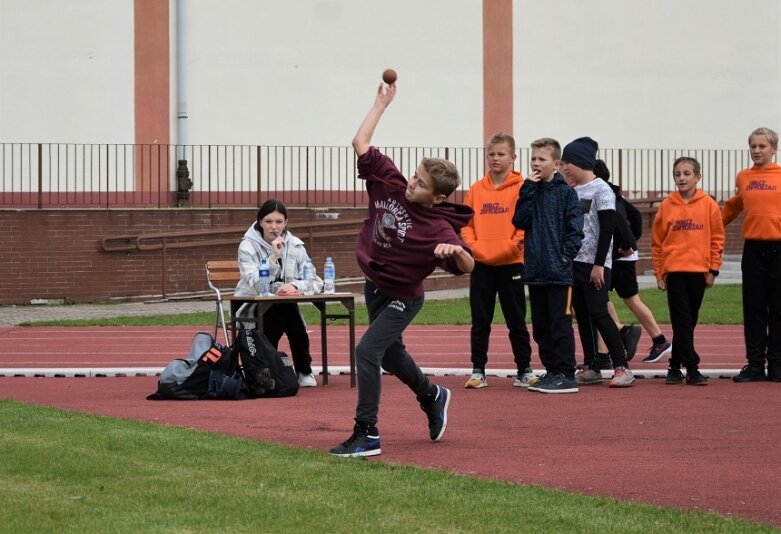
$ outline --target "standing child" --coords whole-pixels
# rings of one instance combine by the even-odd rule
[[[721,266],[724,237],[724,230],[718,205],[712,198],[696,187],[701,178],[700,164],[695,158],[681,157],[674,161],[673,174],[677,190],[672,192],[661,204],[655,217],[652,229],[652,260],[658,288],[663,291],[667,291],[668,305],[673,333],[672,348],[666,384],[682,384],[681,366],[686,368],[686,383],[693,385],[707,385],[707,380],[699,370],[700,358],[694,347],[694,333],[705,289],[712,286]]]
[[[390,159],[369,143],[382,115],[395,96],[397,86],[380,84],[374,104],[362,122],[353,140],[360,177],[365,180],[369,199],[368,217],[357,239],[356,254],[358,264],[366,277],[365,298],[370,324],[356,348],[358,393],[355,421],[352,436],[329,452],[338,456],[373,456],[381,453],[377,424],[381,387],[381,367],[399,379],[413,391],[428,419],[429,438],[436,442],[443,437],[447,424],[447,415],[451,394],[448,389],[431,383],[406,350],[401,335],[422,307],[424,300],[423,280],[438,266],[454,274],[471,272],[475,264],[469,250],[459,237],[459,231],[474,215],[468,206],[450,203],[445,200],[460,184],[459,172],[451,162],[437,158],[423,158],[409,183]]]
[[[523,231],[516,229],[511,223],[522,180],[521,173],[512,169],[516,158],[514,137],[500,131],[487,142],[486,157],[490,172],[468,190],[464,203],[476,211],[473,219],[461,231],[462,238],[472,251],[476,264],[470,276],[469,296],[472,322],[470,339],[471,349],[472,374],[465,384],[465,388],[482,388],[488,385],[485,372],[488,355],[489,341],[497,294],[509,333],[510,342],[517,370],[514,386],[527,387],[537,379],[530,368],[531,353],[530,340],[526,324],[526,311],[523,275]]]
[[[744,242],[741,266],[746,364],[732,380],[740,383],[769,380],[781,383],[781,225],[781,166],[773,160],[778,148],[778,133],[765,127],[754,130],[749,136],[748,143],[753,166],[739,172],[736,181],[736,194],[725,203],[722,213],[723,224],[727,225],[744,210],[745,216],[742,229]],[[764,370],[767,360],[767,378]]]
[[[525,281],[529,288],[534,341],[538,344],[540,357],[547,373],[527,389],[544,393],[576,393],[579,385],[575,379],[575,344],[572,323],[572,262],[581,246],[583,235],[583,217],[576,193],[557,171],[561,154],[560,144],[550,137],[533,141],[531,161],[532,171],[522,186],[512,223],[525,231]]]
[[[584,357],[584,366],[576,373],[578,383],[583,385],[602,383],[602,377],[597,361],[598,331],[607,346],[614,370],[610,387],[627,387],[633,385],[635,378],[627,366],[626,353],[620,333],[608,311],[607,305],[612,263],[611,252],[613,230],[615,218],[615,195],[605,181],[595,176],[593,171],[596,161],[598,143],[587,136],[575,140],[564,147],[562,157],[564,174],[574,183],[584,217],[584,236],[583,243],[573,263],[573,276],[574,280],[573,301]]]
[[[637,244],[642,234],[643,221],[639,210],[623,197],[620,186],[610,183],[610,171],[603,160],[597,158],[594,170],[596,176],[603,179],[612,189],[616,197],[616,217],[613,236],[613,249],[610,290],[614,290],[646,330],[653,341],[648,356],[643,359],[643,363],[655,363],[671,353],[671,344],[662,332],[649,308],[640,298],[636,272],[636,265],[639,258]],[[631,361],[635,354],[641,333],[640,326],[620,324],[615,308],[609,302],[609,312],[619,327],[627,354],[627,360]]]

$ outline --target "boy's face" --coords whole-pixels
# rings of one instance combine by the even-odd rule
[[[771,163],[776,150],[770,143],[765,135],[755,134],[750,137],[749,142],[750,155],[754,164],[759,167],[763,167]]]
[[[491,173],[498,175],[506,175],[513,167],[514,162],[516,158],[516,154],[511,149],[509,145],[505,142],[490,145],[487,149],[486,154],[487,163]]]
[[[572,186],[577,185],[587,178],[590,172],[575,165],[562,160],[561,163],[561,170],[567,181]]]
[[[445,195],[437,194],[434,193],[434,183],[433,179],[427,172],[421,164],[416,170],[416,172],[409,181],[405,192],[405,196],[410,202],[431,208],[434,204],[438,204],[445,200]]]
[[[692,163],[684,161],[675,166],[673,172],[673,176],[679,192],[686,198],[690,197],[694,192],[700,179],[700,175],[696,174]]]
[[[550,147],[539,147],[532,149],[531,162],[530,160],[532,172],[537,172],[541,180],[550,181],[559,167],[560,161],[553,158],[553,149]]]

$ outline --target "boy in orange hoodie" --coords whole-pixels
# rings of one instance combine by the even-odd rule
[[[739,172],[736,179],[736,194],[725,203],[722,212],[722,219],[725,226],[737,217],[741,211],[745,212],[743,227],[744,246],[741,266],[744,327],[747,365],[732,379],[736,382],[765,381],[765,363],[767,359],[767,379],[781,383],[781,228],[778,222],[781,218],[781,167],[773,160],[778,148],[778,133],[768,128],[757,128],[749,137],[750,154],[754,165]]]
[[[686,368],[686,383],[692,385],[707,385],[707,380],[699,370],[700,358],[694,347],[694,333],[705,289],[712,287],[721,265],[724,240],[724,230],[718,203],[696,187],[701,178],[701,166],[695,158],[681,157],[674,161],[673,174],[677,189],[662,202],[655,217],[652,229],[652,260],[658,288],[663,291],[667,291],[668,305],[673,333],[672,348],[666,383],[673,385],[683,383],[682,366]]]
[[[486,155],[489,172],[472,186],[463,201],[475,211],[474,217],[461,231],[462,240],[472,249],[475,266],[470,278],[470,305],[472,321],[470,343],[473,372],[465,384],[465,388],[482,388],[488,385],[485,373],[489,340],[497,293],[506,322],[517,371],[513,386],[527,387],[537,381],[530,366],[531,353],[530,338],[525,322],[526,311],[523,278],[523,231],[515,228],[511,223],[523,178],[521,173],[513,170],[516,146],[513,136],[499,131],[487,143]]]

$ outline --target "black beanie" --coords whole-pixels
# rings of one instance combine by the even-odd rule
[[[561,159],[569,164],[573,164],[580,168],[587,170],[593,170],[595,164],[598,147],[598,143],[589,137],[582,137],[571,142],[564,147]]]

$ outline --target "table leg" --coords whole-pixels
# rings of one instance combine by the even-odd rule
[[[323,386],[328,386],[328,376],[327,349],[327,330],[326,317],[327,315],[325,302],[314,302],[313,304],[317,307],[320,312],[321,322],[321,340],[322,364]]]

